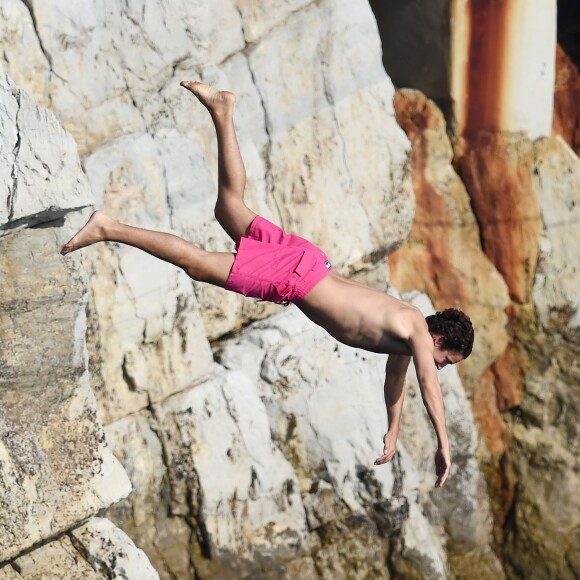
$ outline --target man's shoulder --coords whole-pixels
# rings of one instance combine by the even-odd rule
[[[405,318],[409,341],[413,343],[429,342],[431,341],[431,337],[427,323],[423,314],[418,308],[411,305],[407,305],[407,309],[401,314]]]

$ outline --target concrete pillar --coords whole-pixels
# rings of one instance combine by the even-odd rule
[[[556,0],[452,0],[451,94],[457,135],[467,136],[482,129],[493,130],[522,131],[532,138],[550,135],[552,124],[556,44]]]

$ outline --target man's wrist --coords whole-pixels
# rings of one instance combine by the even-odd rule
[[[449,451],[450,448],[448,439],[445,435],[444,439],[443,437],[439,437],[437,438],[438,448],[440,450],[444,450]]]

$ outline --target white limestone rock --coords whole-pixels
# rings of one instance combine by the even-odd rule
[[[8,275],[0,277],[0,331],[4,346],[0,377],[0,455],[2,459],[0,494],[0,519],[3,523],[0,539],[0,563],[39,542],[63,532],[80,520],[90,516],[129,493],[130,484],[126,474],[107,448],[87,374],[86,325],[86,282],[77,257],[62,258],[58,253],[67,228],[71,210],[92,203],[93,198],[80,165],[74,141],[60,126],[53,114],[39,107],[2,72],[0,90],[3,129],[0,139],[0,178],[5,189],[5,210],[0,212],[0,229],[5,235],[0,238],[2,271]],[[39,228],[24,227],[51,221]]]
[[[284,2],[271,2],[267,0],[234,0],[242,18],[244,36],[247,43],[251,43],[255,42],[266,33],[275,27],[283,26],[286,20],[294,13],[311,4],[314,0],[288,0]]]
[[[221,0],[207,3],[191,3],[181,0],[165,3],[155,3],[132,0],[122,3],[112,0],[83,4],[72,3],[61,0],[29,3],[31,15],[44,54],[49,63],[51,73],[48,91],[52,105],[62,123],[73,135],[83,154],[113,138],[144,129],[151,120],[163,115],[164,103],[157,93],[174,74],[177,66],[192,68],[208,62],[220,62],[244,47],[240,15],[232,0]],[[13,16],[15,26],[23,19],[22,15]]]
[[[41,578],[45,580],[96,580],[100,579],[147,580],[159,579],[159,575],[154,569],[142,550],[138,549],[128,536],[106,519],[100,518],[92,518],[88,522],[72,531],[70,537],[66,535],[40,546],[17,558],[4,568],[0,568],[0,580],[35,580]]]
[[[159,576],[147,558],[144,552],[135,546],[133,542],[126,534],[107,519],[95,517],[82,526],[73,530],[71,534],[75,541],[77,548],[81,550],[92,567],[104,577],[111,579],[117,579],[130,580],[134,579],[145,580],[158,580]]]
[[[380,44],[373,15],[368,5],[349,0],[314,3],[288,17],[283,28],[275,28],[249,51],[249,64],[264,105],[269,141],[268,148],[270,193],[280,211],[282,226],[321,245],[337,265],[347,267],[376,251],[387,253],[404,240],[412,221],[413,203],[408,162],[408,141],[395,120],[392,106],[393,88],[382,67]]]
[[[22,576],[9,564],[4,565],[0,566],[0,580],[22,580]]]
[[[405,523],[399,549],[393,556],[393,566],[402,578],[414,577],[435,580],[447,580],[445,556],[439,539],[425,517],[421,508],[417,503],[410,503],[409,519]]]
[[[387,423],[382,391],[386,357],[352,349],[338,343],[303,317],[294,307],[267,320],[252,324],[244,335],[227,343],[218,353],[220,363],[231,369],[241,368],[257,384],[267,408],[274,439],[291,461],[300,481],[311,528],[317,528],[343,516],[336,505],[346,505],[352,514],[376,514],[376,501],[383,505],[387,520],[382,525],[390,525],[402,532],[402,546],[409,546],[410,553],[402,550],[398,557],[409,567],[421,561],[430,562],[429,569],[445,570],[443,522],[449,538],[464,545],[489,545],[491,528],[489,506],[483,492],[483,480],[475,458],[477,436],[468,402],[457,373],[441,373],[454,464],[452,475],[443,489],[432,491],[435,478],[433,459],[436,441],[418,393],[416,377],[411,369],[407,378],[408,389],[399,446],[402,461],[375,468],[372,462],[382,449],[382,434],[386,431]],[[410,515],[408,510],[398,506],[415,505],[410,514],[419,514],[424,508],[437,515],[441,525]],[[417,538],[430,537],[427,543]]]
[[[239,94],[236,120],[242,152],[248,171],[247,204],[263,216],[320,244],[338,265],[353,271],[402,242],[411,224],[413,210],[407,140],[395,122],[392,107],[393,88],[382,67],[380,44],[373,15],[367,3],[360,0],[310,2],[295,0],[275,5],[228,0],[212,3],[211,9],[178,2],[158,7],[132,0],[122,5],[109,0],[85,9],[57,0],[31,4],[30,16],[9,14],[12,28],[36,25],[41,47],[51,67],[48,90],[53,108],[87,155],[86,166],[100,206],[100,186],[107,163],[97,148],[107,149],[121,135],[163,158],[164,175],[144,169],[148,189],[167,179],[167,207],[159,211],[171,214],[173,230],[208,249],[231,252],[232,246],[213,221],[211,210],[216,193],[217,169],[214,131],[206,111],[177,84],[184,78],[200,78]],[[196,288],[208,336],[214,339],[235,329],[250,319],[263,317],[275,310],[208,288]],[[106,179],[116,200],[108,209],[134,208],[130,211],[111,211],[119,219],[135,214],[138,203],[131,188],[114,189],[125,177],[125,168],[119,168],[116,179]],[[153,135],[153,146],[143,132]],[[98,163],[104,163],[99,176]]]
[[[90,317],[94,330],[90,336],[90,349],[101,359],[94,376],[95,384],[102,385],[96,392],[107,423],[145,407],[149,401],[158,401],[199,381],[209,373],[212,365],[212,356],[192,284],[187,275],[176,267],[130,247],[111,244],[102,244],[84,251],[84,259],[92,279],[92,301],[90,307]],[[187,147],[186,139],[173,131],[154,137],[143,135],[138,138],[116,140],[87,158],[85,165],[99,205],[114,217],[132,225],[163,231],[172,231],[172,207],[168,203],[169,187],[177,191],[176,213],[183,213],[179,195],[189,185],[195,190],[195,180],[188,181],[192,167],[200,167],[199,174],[204,174],[194,147]],[[196,197],[189,204],[195,209]],[[182,173],[176,168],[182,163]]]
[[[191,528],[183,517],[171,514],[170,505],[171,491],[169,485],[167,468],[164,462],[163,448],[156,432],[159,428],[155,419],[147,410],[130,415],[112,423],[105,428],[108,444],[129,475],[133,489],[131,495],[110,507],[105,516],[121,528],[133,541],[145,551],[154,567],[163,578],[186,578],[193,577],[191,541]],[[194,552],[193,559],[197,559]]]
[[[212,219],[217,179],[215,135],[207,112],[177,84],[184,78],[201,78],[238,93],[236,123],[248,174],[247,202],[262,215],[321,244],[345,270],[355,270],[405,239],[413,212],[407,141],[395,122],[392,107],[393,88],[382,67],[376,25],[367,3],[361,0],[267,3],[221,0],[208,7],[179,1],[156,6],[134,0],[122,4],[109,0],[82,7],[58,0],[28,3],[31,13],[3,3],[3,56],[8,67],[20,68],[7,41],[37,30],[38,42],[30,45],[39,79],[18,78],[49,103],[79,144],[97,203],[117,218],[135,225],[178,233],[210,250],[231,250],[232,245]],[[370,477],[366,467],[379,450],[385,418],[379,389],[371,391],[345,411],[336,404],[336,418],[324,410],[333,393],[334,373],[306,394],[289,398],[289,415],[278,409],[278,391],[255,374],[270,412],[270,419],[256,393],[256,385],[237,374],[227,374],[185,391],[214,370],[206,334],[214,339],[274,310],[217,290],[194,289],[205,314],[202,320],[191,283],[184,274],[131,249],[102,244],[82,252],[82,260],[93,281],[88,323],[92,381],[105,422],[115,421],[113,443],[144,499],[167,490],[155,428],[169,460],[171,514],[159,528],[159,560],[171,553],[170,542],[179,543],[179,573],[187,573],[182,548],[192,535],[184,520],[200,522],[212,554],[222,555],[225,570],[234,561],[247,569],[272,557],[297,558],[311,549],[300,491],[311,504],[309,519],[325,500],[309,490],[311,482],[331,482],[334,497],[327,512],[341,518],[345,504],[367,522],[366,507],[376,491],[391,500],[394,478],[391,466]],[[260,340],[274,340],[263,370],[276,384],[285,360],[278,330],[264,327]],[[271,423],[282,446],[313,442],[313,449],[298,449],[294,469],[271,442]],[[135,522],[143,523],[163,511],[163,504],[151,511],[128,500]],[[314,361],[290,372],[288,381],[322,372]],[[78,212],[58,234],[61,238],[81,225],[88,214]],[[382,382],[382,365],[353,377]],[[283,441],[293,416],[307,409],[307,419],[298,419],[288,443]],[[345,446],[341,444],[345,419],[357,425]],[[153,401],[159,425],[143,409]],[[242,508],[250,513],[250,528],[242,527]],[[359,421],[372,406],[371,426]],[[301,323],[293,323],[296,340],[302,341]],[[150,457],[151,467],[137,463],[140,454]],[[214,478],[215,465],[232,477]],[[83,338],[84,322],[76,325],[76,338]],[[200,557],[200,568],[216,566]],[[354,353],[343,356],[356,367]],[[262,450],[258,459],[248,442]],[[139,421],[124,417],[138,411]],[[179,534],[166,532],[173,522]],[[229,447],[240,455],[227,458]],[[333,524],[328,513],[321,525]],[[320,347],[332,354],[334,344]],[[206,400],[214,418],[205,413]]]
[[[580,314],[578,228],[580,216],[580,160],[563,140],[558,137],[538,140],[534,144],[533,186],[541,212],[542,226],[539,255],[533,291],[535,301],[532,322],[521,327],[519,339],[525,346],[529,358],[526,376],[526,389],[517,413],[509,416],[511,460],[518,479],[516,500],[512,509],[513,527],[505,543],[505,556],[527,575],[569,578],[577,576],[580,570],[576,556],[579,551],[577,525],[580,515],[580,498],[578,491],[580,485],[578,419],[580,404],[580,366],[577,361],[580,348]],[[566,509],[553,509],[556,504]]]
[[[58,253],[61,228],[46,226],[39,228],[27,228],[0,238],[0,270],[8,274],[0,277],[0,333],[3,343],[0,371],[0,454],[2,465],[0,472],[0,519],[4,531],[0,535],[0,562],[12,557],[40,541],[55,536],[128,494],[131,487],[126,474],[107,448],[94,397],[88,382],[85,334],[86,281],[76,257],[63,258]]]
[[[332,484],[336,495],[354,512],[363,512],[367,491],[361,474],[372,470],[372,477],[384,497],[390,497],[393,486],[392,464],[380,469],[372,468],[374,460],[382,449],[382,437],[386,431],[386,414],[380,386],[384,380],[385,356],[356,350],[336,342],[305,318],[297,308],[293,307],[264,321],[252,324],[250,331],[239,339],[226,345],[219,355],[219,361],[228,368],[234,368],[237,361],[249,362],[254,355],[254,364],[242,367],[251,379],[258,381],[261,395],[267,407],[274,438],[283,448],[301,479],[323,479]],[[249,356],[244,351],[254,352],[257,346],[262,352]]]
[[[21,580],[35,580],[39,579],[46,580],[102,580],[105,576],[93,569],[83,556],[75,547],[68,536],[64,536],[56,540],[46,544],[14,560],[11,564],[17,572],[15,577]]]
[[[567,323],[568,330],[578,329],[580,325],[580,246],[577,241],[580,218],[580,159],[560,137],[538,140],[534,145],[536,157],[536,171],[534,175],[534,187],[540,208],[543,224],[539,258],[534,285],[534,299],[541,324],[547,325],[553,312],[569,310],[571,314]]]
[[[28,226],[60,217],[70,210],[91,204],[93,200],[87,180],[80,166],[75,142],[62,128],[54,115],[39,106],[0,69],[0,108],[1,114],[0,149],[0,236],[18,227]]]
[[[16,85],[25,89],[41,106],[50,107],[50,64],[47,56],[43,51],[28,5],[20,0],[4,0],[0,5],[0,67],[7,71]]]
[[[260,563],[296,558],[308,550],[309,538],[297,479],[290,465],[272,441],[268,416],[253,384],[242,372],[226,372],[184,393],[178,394],[155,406],[162,441],[165,451],[172,491],[171,514],[194,517],[200,544],[204,545],[203,555],[211,560],[196,559],[194,564],[203,577],[232,574],[243,575],[259,568]]]

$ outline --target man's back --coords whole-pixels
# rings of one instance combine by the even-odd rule
[[[382,353],[411,355],[410,339],[415,332],[428,333],[428,328],[419,310],[382,292],[345,278],[333,271],[315,286],[297,306],[314,322],[322,327],[339,341],[351,346]]]

